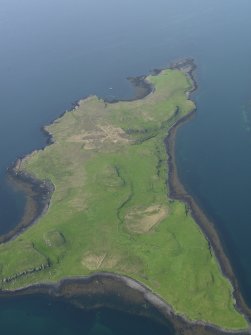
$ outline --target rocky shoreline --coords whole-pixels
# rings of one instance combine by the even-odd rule
[[[0,291],[0,298],[7,298],[13,296],[47,295],[54,299],[64,299],[64,301],[71,303],[84,310],[88,310],[97,309],[103,307],[120,310],[129,313],[147,317],[159,322],[172,329],[173,334],[196,335],[225,335],[234,334],[239,335],[248,334],[248,332],[229,331],[225,331],[201,321],[190,321],[181,315],[175,314],[170,306],[148,288],[142,284],[128,277],[109,273],[101,272],[88,276],[66,278],[56,283],[45,283],[32,285],[27,287],[11,291]]]
[[[175,314],[170,306],[146,287],[140,283],[127,277],[109,273],[97,273],[88,277],[66,278],[55,284],[39,284],[12,291],[1,291],[0,296],[46,294],[56,298],[63,298],[75,303],[80,307],[86,309],[104,306],[120,309],[123,304],[123,310],[142,315],[155,318],[159,321],[165,323],[169,320],[177,333],[188,334],[246,334],[243,332],[231,332],[223,330],[203,322],[191,322],[182,316]],[[236,301],[237,308],[251,320],[251,313],[244,301],[241,294],[229,260],[226,256],[217,233],[213,225],[208,219],[192,197],[186,192],[178,177],[175,161],[175,140],[177,129],[191,118],[195,111],[176,122],[171,129],[166,139],[166,147],[168,156],[169,174],[169,194],[171,198],[179,200],[185,203],[188,209],[208,240],[209,246],[216,255],[223,272],[231,282],[234,288],[233,294]],[[19,170],[21,159],[8,169],[10,177],[19,189],[23,190],[27,196],[27,204],[24,217],[18,226],[6,235],[0,237],[0,243],[7,242],[20,234],[29,226],[35,223],[48,209],[54,188],[53,184],[49,180],[41,181]],[[186,72],[192,79],[194,85],[188,96],[197,88],[194,76],[195,65],[192,59],[185,59],[170,66]],[[145,80],[145,76],[130,79],[135,87],[140,86],[140,96],[136,94],[134,100],[141,99],[153,91],[153,87]],[[50,134],[43,128],[48,140],[48,145],[53,142]],[[116,302],[113,306],[110,302],[112,296]],[[152,74],[157,74],[162,70],[154,70]],[[113,103],[118,102],[114,99]]]
[[[7,171],[9,180],[14,188],[25,193],[26,197],[26,204],[23,217],[18,225],[14,229],[9,232],[5,234],[0,236],[0,243],[4,243],[9,241],[15,238],[22,233],[30,226],[36,223],[39,218],[45,214],[49,207],[52,195],[54,191],[54,186],[50,180],[40,180],[35,178],[27,173],[20,170],[19,167],[22,159],[20,157],[13,165],[9,167]]]
[[[24,214],[19,224],[13,229],[4,235],[0,235],[0,244],[7,242],[15,238],[30,226],[37,222],[40,217],[45,214],[49,207],[51,198],[55,188],[54,187],[50,180],[40,180],[20,170],[21,162],[28,156],[18,158],[7,170],[8,178],[14,188],[26,194],[26,204]],[[136,77],[129,77],[127,78],[135,89],[135,94],[133,98],[129,100],[123,100],[126,101],[133,101],[144,98],[153,92],[154,88],[150,83],[146,81],[146,76],[140,76]],[[46,146],[50,145],[54,143],[53,136],[47,131],[45,127],[40,128],[46,139]],[[90,96],[86,96],[72,104],[72,109],[78,109],[80,101],[88,98]],[[122,100],[112,99],[114,100],[103,100],[108,103],[116,103]],[[157,74],[162,70],[153,70],[152,72],[153,76]],[[67,111],[62,112],[58,118],[63,117]],[[39,149],[43,150],[44,148]]]
[[[180,182],[175,161],[175,140],[177,131],[182,125],[190,120],[195,115],[196,109],[193,112],[178,121],[170,130],[165,142],[166,142],[166,148],[168,156],[168,164],[169,168],[168,173],[168,177],[169,195],[172,199],[179,200],[185,203],[195,221],[200,227],[208,241],[210,250],[215,254],[223,273],[233,286],[233,296],[236,302],[236,308],[245,315],[249,322],[251,321],[251,311],[245,302],[240,290],[239,286],[230,261],[226,255],[221,242],[217,231],[213,223],[209,219],[198,205],[192,196],[188,194],[181,182]],[[194,85],[193,89],[189,93],[190,96],[197,88],[197,84],[194,75],[195,66],[188,73],[191,78],[192,78]]]

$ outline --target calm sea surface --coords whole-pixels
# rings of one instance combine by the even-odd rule
[[[51,299],[41,296],[31,296],[25,298],[15,297],[17,298],[0,299],[0,317],[1,333],[5,335],[53,335],[57,334],[64,335],[137,335],[141,334],[146,335],[172,335],[173,333],[167,326],[165,327],[149,319],[133,315],[129,315],[115,310],[101,309],[98,311],[84,311],[68,303]]]
[[[151,69],[165,67],[173,60],[189,56],[194,58],[198,67],[197,76],[199,88],[195,96],[198,109],[196,117],[179,130],[176,149],[179,174],[186,187],[213,220],[221,236],[226,250],[231,260],[246,300],[251,307],[251,250],[250,246],[251,228],[251,19],[251,0],[125,0],[0,0],[0,163],[0,234],[5,233],[17,224],[23,212],[25,200],[23,195],[12,191],[6,179],[6,168],[17,158],[45,145],[46,140],[39,128],[45,124],[49,123],[81,97],[94,94],[107,98],[130,98],[134,91],[125,78],[148,73]],[[47,298],[35,297],[0,301],[0,324],[5,334],[56,334],[137,334],[168,334],[158,324],[143,319],[104,309],[98,312],[84,313],[63,302],[52,302]]]

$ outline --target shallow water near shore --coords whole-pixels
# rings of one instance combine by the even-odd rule
[[[5,179],[6,168],[18,157],[45,145],[47,140],[39,129],[54,119],[81,97],[92,93],[108,99],[131,98],[135,92],[126,77],[147,74],[151,69],[169,66],[170,61],[189,56],[194,58],[197,65],[196,74],[199,86],[195,96],[198,109],[196,116],[178,131],[176,149],[178,170],[182,181],[186,187],[213,220],[233,265],[247,303],[251,306],[251,252],[250,248],[251,220],[251,134],[250,130],[251,116],[251,42],[250,38],[251,24],[250,18],[251,4],[250,0],[204,0],[177,0],[158,0],[154,2],[136,1],[95,0],[77,1],[64,0],[58,1],[2,0],[0,14],[0,111],[1,115],[0,132],[0,151],[1,159],[0,182],[0,233],[4,234],[16,226],[23,214],[25,201],[24,195],[12,191]],[[145,326],[145,320],[125,314],[120,318],[116,312],[102,310],[101,314],[81,312],[79,318],[76,309],[62,301],[48,311],[49,298],[22,298],[7,300],[0,299],[0,324],[5,326],[5,334],[39,333],[35,328],[27,328],[29,324],[45,331],[66,327],[66,334],[78,334],[76,323],[95,322],[100,314],[105,326],[92,334],[125,334],[125,325],[131,322],[132,328],[128,333]],[[150,329],[146,328],[141,328],[143,334],[150,334]],[[162,334],[156,323],[154,333]],[[68,314],[67,325],[61,322]],[[87,325],[83,334],[89,334]],[[117,328],[111,328],[116,322]]]
[[[170,335],[173,333],[167,327],[156,323],[147,318],[131,315],[111,309],[99,309],[99,311],[85,311],[61,300],[57,300],[37,295],[24,298],[19,297],[5,298],[0,298],[0,318],[1,332],[6,335],[20,334],[31,335],[35,334],[39,335],[46,334],[50,335],[58,334],[71,335],[69,334],[84,335],[115,335],[142,334],[149,335],[156,332],[160,335]]]

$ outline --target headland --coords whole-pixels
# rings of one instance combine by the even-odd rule
[[[212,247],[197,225],[194,207],[183,196],[179,198],[174,191],[174,174],[175,166],[172,162],[174,150],[174,130],[180,122],[191,115],[195,109],[195,105],[189,98],[191,92],[196,88],[192,77],[193,63],[187,61],[177,63],[174,67],[141,79],[152,88],[150,93],[142,98],[131,101],[108,102],[93,96],[80,101],[76,107],[45,128],[53,139],[53,144],[24,158],[15,165],[14,171],[18,179],[29,176],[31,183],[50,180],[46,198],[47,212],[32,226],[14,239],[0,246],[0,252],[2,257],[1,272],[2,290],[10,292],[30,285],[29,291],[37,283],[61,281],[64,277],[92,276],[97,273],[126,277],[142,284],[151,292],[160,297],[170,313],[199,326],[212,325],[214,330],[227,329],[235,332],[247,328],[247,322],[241,313],[235,309],[235,302],[232,285],[222,272]],[[164,141],[169,132],[169,139],[166,153]],[[169,156],[169,171],[166,170]]]

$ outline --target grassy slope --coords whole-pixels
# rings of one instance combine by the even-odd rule
[[[167,157],[163,141],[174,121],[191,111],[194,107],[193,101],[187,100],[185,92],[191,88],[191,82],[185,74],[177,70],[166,70],[157,76],[147,77],[156,88],[154,93],[141,100],[108,104],[96,97],[91,97],[81,102],[79,108],[67,113],[46,129],[54,135],[55,143],[33,154],[23,161],[21,168],[41,179],[50,179],[56,187],[48,213],[36,224],[15,240],[0,246],[0,279],[11,278],[9,282],[2,282],[2,287],[10,289],[41,281],[56,280],[68,275],[87,275],[96,271],[109,271],[127,275],[144,283],[166,300],[177,312],[185,314],[189,319],[207,321],[216,325],[231,329],[246,327],[246,321],[234,308],[230,284],[222,275],[215,257],[210,252],[207,241],[190,215],[186,213],[184,204],[169,199],[166,183],[167,173]],[[24,274],[28,269],[38,268],[36,272]],[[39,268],[40,264],[50,265],[46,268]],[[20,274],[14,279],[16,273]]]

